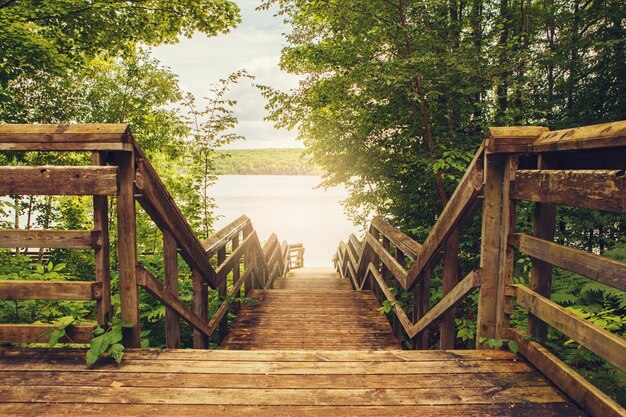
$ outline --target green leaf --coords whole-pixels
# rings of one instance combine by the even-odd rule
[[[95,364],[99,358],[98,354],[97,356],[91,349],[87,351],[86,356],[86,364],[89,366],[91,366]]]
[[[509,341],[508,343],[508,347],[511,352],[514,353],[518,353],[519,349],[519,347],[517,343],[513,341]]]
[[[52,262],[50,262],[52,261],[48,262],[47,267],[47,271],[50,272],[53,270],[53,266],[54,266]]]
[[[40,264],[36,264],[35,267],[38,273],[43,274],[45,271],[44,266]]]
[[[131,323],[123,322],[121,322],[119,323],[122,328],[132,328],[135,326]]]
[[[92,339],[90,343],[90,347],[89,351],[91,351],[96,357],[100,357],[106,350],[110,344],[106,336],[108,334],[102,334],[104,335],[97,336]]]
[[[60,330],[64,329],[73,324],[76,322],[76,318],[72,316],[66,316],[59,318],[57,321],[58,325],[56,328]]]
[[[66,264],[64,263],[60,263],[56,265],[55,265],[52,271],[57,272],[59,272],[63,270],[66,266]]]
[[[104,333],[105,333],[105,331],[102,327],[98,326],[92,330],[92,334],[93,332],[94,336],[98,336]]]
[[[48,347],[54,347],[58,342],[61,337],[65,336],[65,334],[66,334],[64,329],[59,329],[61,330],[55,330],[51,333],[50,338],[48,342]]]
[[[121,344],[118,343],[111,345],[108,351],[108,352],[114,359],[118,364],[121,363],[124,353],[124,346]]]

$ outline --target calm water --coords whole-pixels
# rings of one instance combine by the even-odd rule
[[[348,221],[339,202],[347,196],[345,189],[340,187],[326,190],[314,188],[322,181],[319,176],[288,176],[226,175],[221,177],[211,192],[217,203],[216,214],[221,217],[216,224],[216,229],[223,227],[242,214],[246,214],[251,220],[261,240],[265,241],[273,231],[278,235],[279,240],[286,240],[291,243],[302,242],[305,248],[305,266],[318,266],[329,265],[340,240],[344,240],[357,229]]]

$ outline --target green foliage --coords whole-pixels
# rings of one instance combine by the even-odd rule
[[[115,321],[109,324],[106,330],[100,327],[96,327],[93,331],[94,336],[91,341],[89,349],[86,353],[86,364],[90,366],[94,365],[102,355],[106,352],[119,364],[122,360],[124,353],[124,347],[122,343],[123,333],[123,328],[133,328],[132,324],[126,323],[119,321]]]
[[[234,150],[221,150],[217,151],[217,157],[215,161],[215,168],[217,173],[223,175],[320,175],[321,171],[311,163],[305,153],[304,149],[256,149]]]

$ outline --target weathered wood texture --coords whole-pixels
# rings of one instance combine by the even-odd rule
[[[305,268],[293,270],[286,277],[277,279],[274,290],[259,291],[255,290],[247,295],[258,301],[244,304],[232,324],[228,335],[221,345],[223,349],[325,349],[331,350],[362,349],[400,349],[398,344],[385,317],[378,312],[378,303],[371,292],[358,292],[352,291],[347,281],[342,279],[329,268]]]
[[[624,170],[519,170],[516,175],[511,198],[521,199],[545,203],[560,204],[591,209],[622,213],[626,213],[626,179]]]
[[[9,300],[94,300],[102,298],[102,282],[62,282],[40,281],[0,280],[0,299]]]
[[[0,128],[0,151],[132,151],[132,146],[130,142],[130,130],[127,124],[27,124],[2,124]]]
[[[54,328],[53,324],[0,324],[0,343],[47,343],[50,337],[49,329]],[[70,326],[66,330],[66,336],[59,339],[59,343],[89,343],[93,336],[92,331],[95,326],[87,325]]]
[[[68,231],[62,230],[4,229],[0,229],[0,247],[5,248],[25,247],[30,248],[49,248],[94,249],[102,246],[101,233],[98,231]]]
[[[57,352],[41,351],[33,355],[22,349],[16,354],[0,349],[0,414],[26,416],[86,415],[163,416],[181,415],[190,416],[210,415],[233,416],[453,416],[583,416],[581,412],[570,404],[531,367],[516,355],[502,352],[452,351],[445,352],[367,351],[238,351],[128,351],[123,363],[118,367],[107,360],[100,366],[85,368],[83,353],[74,351]]]
[[[0,167],[0,195],[116,195],[118,191],[117,167],[109,166],[44,166],[34,167],[14,166],[8,167]]]

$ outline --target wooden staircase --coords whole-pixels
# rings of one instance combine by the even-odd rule
[[[286,277],[275,280],[273,290],[252,290],[248,295],[257,301],[245,304],[232,324],[228,334],[220,346],[224,349],[235,350],[254,350],[263,349],[282,350],[305,349],[336,350],[359,350],[399,349],[400,345],[394,336],[385,316],[378,313],[378,302],[371,291],[353,292],[348,281],[342,279],[330,268],[304,268],[290,271]]]

